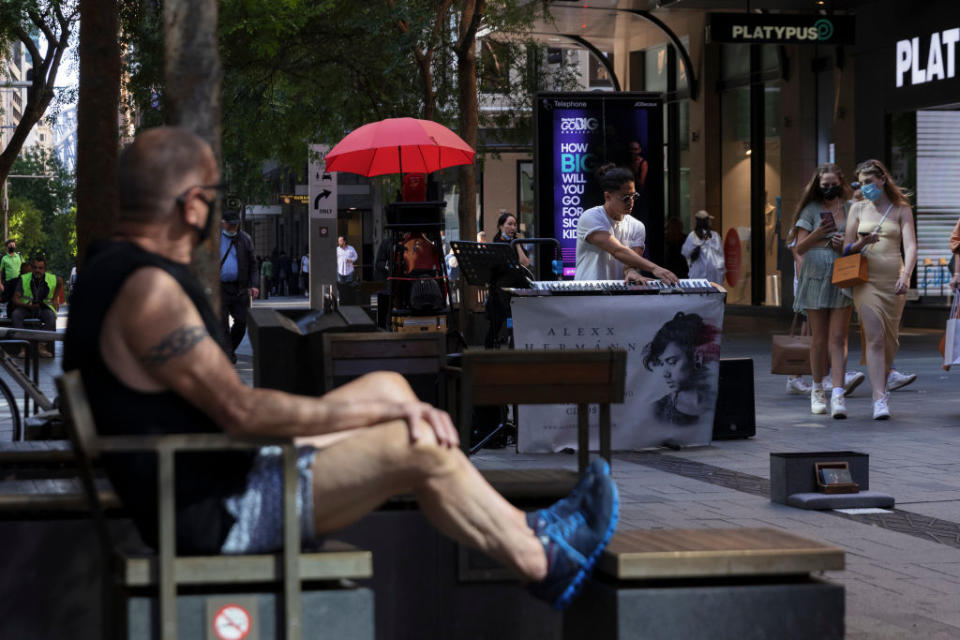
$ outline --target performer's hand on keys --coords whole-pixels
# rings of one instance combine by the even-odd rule
[[[658,279],[669,284],[676,284],[679,280],[675,274],[668,270],[662,267],[656,267],[653,271],[653,275]]]
[[[642,276],[638,271],[632,269],[625,272],[625,284],[646,284],[648,281],[648,279]]]

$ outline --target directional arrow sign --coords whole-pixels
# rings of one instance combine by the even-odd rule
[[[310,145],[310,166],[308,187],[310,207],[310,218],[319,219],[336,219],[338,210],[337,174],[333,172],[327,172],[325,166],[325,155],[330,149],[330,145],[320,144]]]

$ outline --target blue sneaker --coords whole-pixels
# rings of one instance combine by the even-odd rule
[[[584,499],[588,495],[596,477],[610,476],[610,468],[607,460],[597,457],[590,463],[576,485],[567,496],[559,500],[548,508],[528,513],[527,518],[530,528],[536,531],[538,527],[538,519],[545,519],[547,524],[566,518],[579,508]]]
[[[609,467],[604,463],[588,473],[578,486],[583,492],[578,501],[571,500],[572,494],[548,509],[528,514],[532,529],[544,546],[548,564],[548,574],[544,580],[529,587],[534,595],[546,601],[557,610],[565,609],[580,591],[600,555],[613,535],[618,520],[619,502],[616,485],[608,475]]]

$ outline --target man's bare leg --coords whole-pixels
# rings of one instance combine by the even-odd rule
[[[400,420],[347,433],[351,435],[332,444],[328,440],[299,439],[320,446],[313,464],[315,525],[318,535],[335,531],[354,522],[374,509],[391,496],[406,492],[415,494],[425,514],[441,532],[460,542],[481,550],[515,569],[525,579],[539,581],[546,575],[547,567],[543,546],[528,526],[525,513],[512,506],[489,485],[461,451],[438,446],[431,429],[423,429],[424,436],[411,445],[408,426]],[[349,398],[354,401],[365,398],[408,400],[414,396],[402,377],[391,374],[375,374],[357,380],[328,394],[331,399]]]

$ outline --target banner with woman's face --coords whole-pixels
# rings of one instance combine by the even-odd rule
[[[627,374],[624,403],[611,407],[612,445],[615,450],[643,450],[668,444],[674,446],[705,445],[711,441],[717,395],[724,294],[708,294],[557,296],[514,298],[512,302],[515,349],[593,350],[615,348],[627,351]],[[519,452],[551,452],[577,446],[576,407],[567,405],[522,406],[519,412]],[[591,422],[596,425],[596,407],[591,407]],[[596,446],[596,430],[591,431],[591,446]]]

